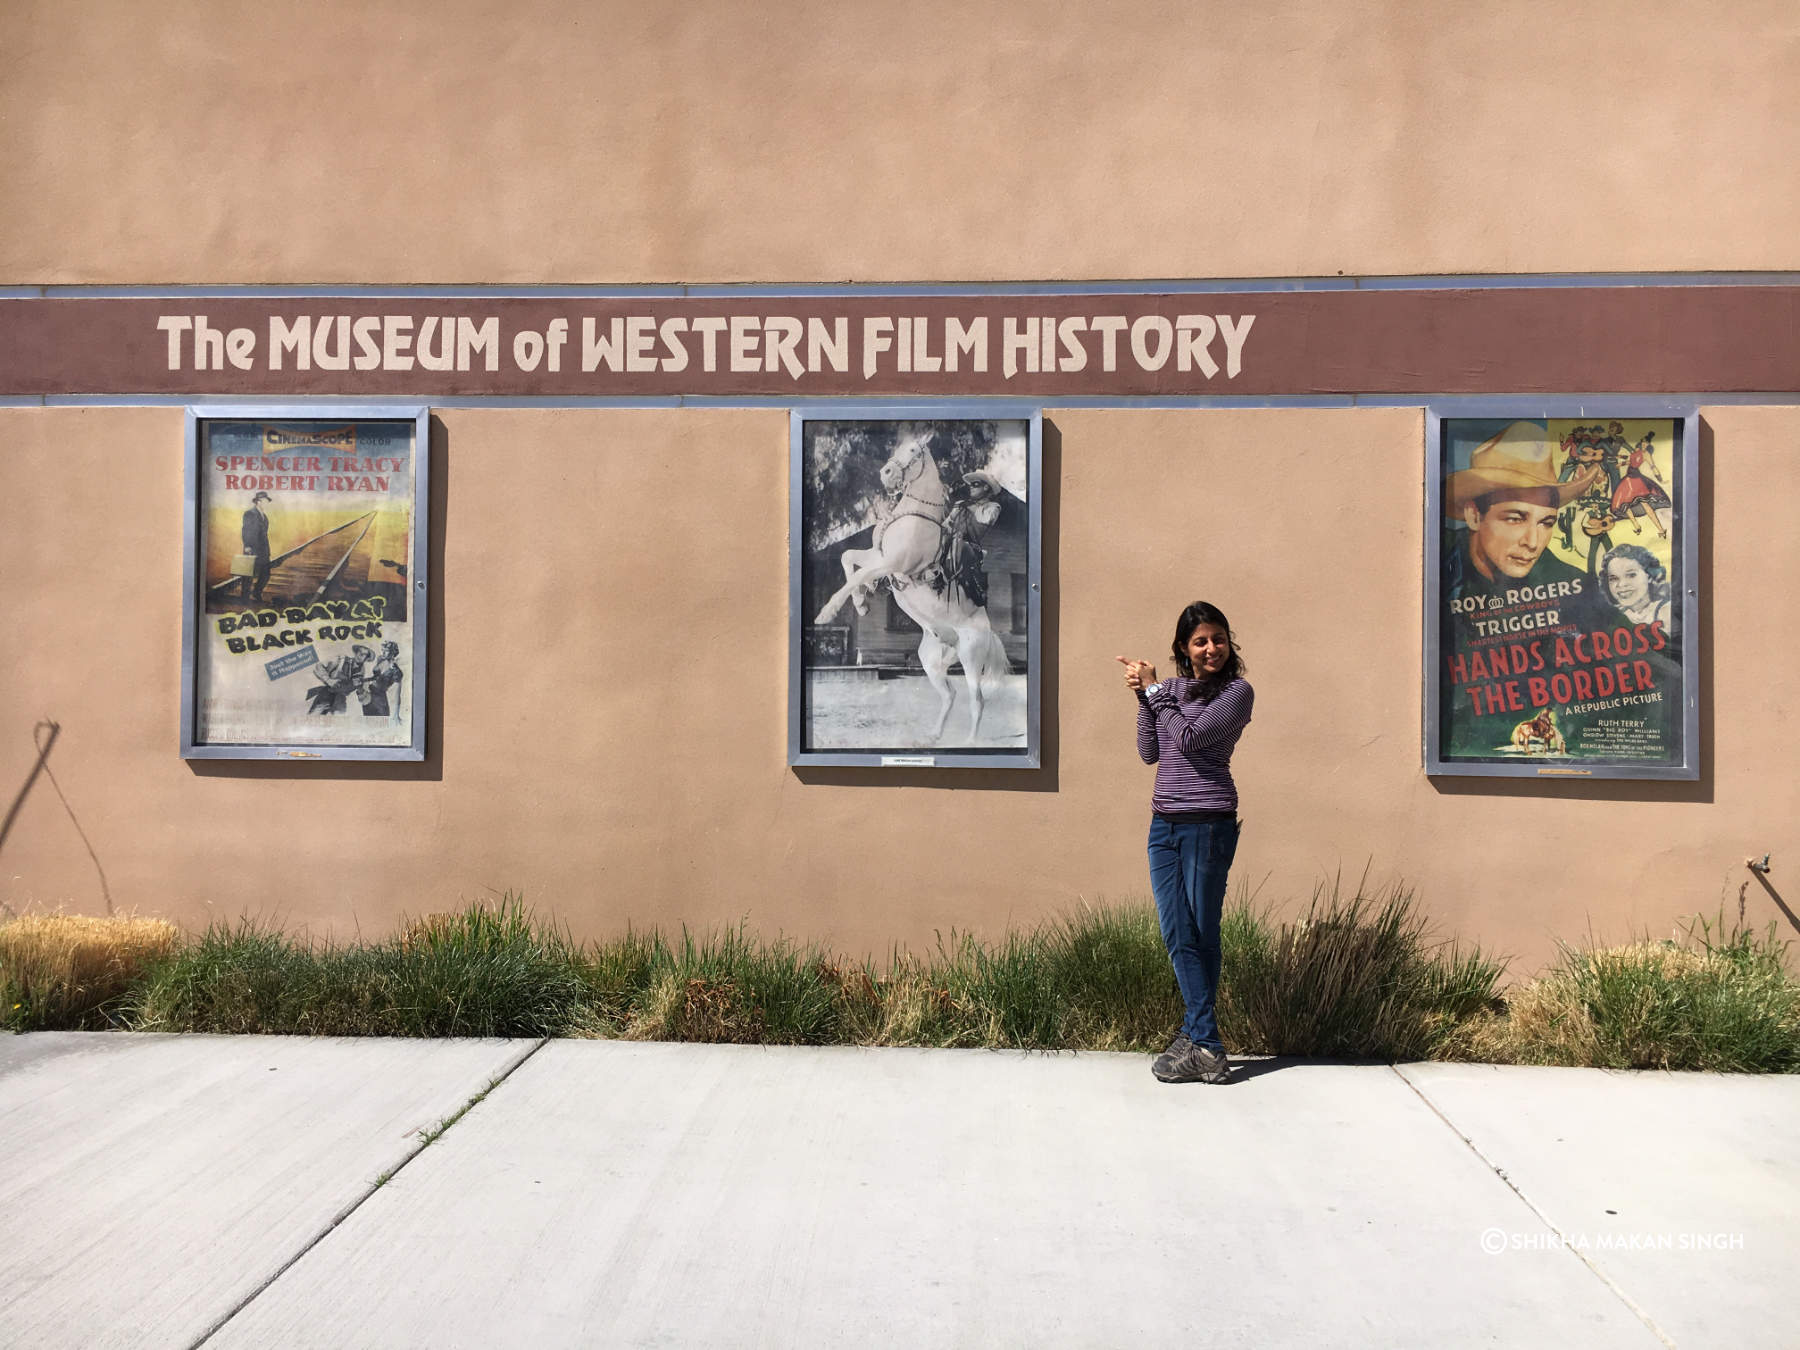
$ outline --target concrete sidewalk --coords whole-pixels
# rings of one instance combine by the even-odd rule
[[[1778,1290],[1800,1257],[1800,1080],[1449,1065],[1355,1066],[1278,1060],[1244,1065],[1230,1088],[1157,1085],[1143,1056],[710,1046],[600,1042],[445,1042],[44,1034],[0,1039],[0,1347],[955,1346],[1789,1346],[1797,1340]]]

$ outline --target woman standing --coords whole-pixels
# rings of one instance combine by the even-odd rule
[[[1215,1003],[1221,965],[1220,927],[1227,879],[1239,837],[1238,800],[1229,765],[1235,745],[1250,720],[1254,696],[1225,614],[1207,602],[1194,602],[1179,615],[1171,651],[1179,675],[1159,682],[1153,663],[1123,658],[1126,685],[1137,695],[1137,746],[1144,763],[1157,765],[1148,848],[1150,872],[1162,932],[1186,1010],[1180,1033],[1151,1067],[1158,1080],[1171,1083],[1229,1081],[1229,1064],[1216,1022]]]
[[[1642,534],[1637,518],[1647,514],[1660,537],[1666,538],[1668,534],[1658,513],[1670,508],[1671,500],[1657,477],[1658,470],[1655,458],[1654,431],[1650,431],[1629,453],[1627,464],[1612,498],[1612,514],[1622,519],[1629,517],[1634,533]],[[1646,461],[1649,466],[1649,474],[1643,472]]]

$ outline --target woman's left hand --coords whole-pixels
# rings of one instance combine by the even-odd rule
[[[1157,682],[1155,667],[1149,661],[1134,660],[1118,655],[1115,659],[1126,667],[1124,677],[1127,687],[1135,691],[1140,691]]]

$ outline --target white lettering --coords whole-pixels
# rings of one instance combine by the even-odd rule
[[[310,370],[311,317],[304,315],[298,316],[291,327],[279,316],[272,315],[269,324],[270,354],[270,370],[283,369],[283,352],[291,352],[294,356],[297,369]]]
[[[1025,319],[1022,324],[1016,316],[1007,315],[1003,323],[1003,374],[1006,379],[1012,379],[1018,371],[1016,352],[1023,351],[1025,358],[1024,370],[1028,373],[1036,373],[1038,365],[1039,320],[1035,317]]]
[[[894,327],[893,320],[885,316],[865,316],[863,323],[863,373],[865,380],[872,379],[876,373],[878,354],[891,349],[893,340],[890,335]]]
[[[953,372],[958,369],[959,354],[969,354],[973,357],[972,370],[984,373],[987,369],[988,320],[985,316],[974,318],[966,328],[960,320],[952,316],[946,319],[946,348],[945,357],[946,369]]]
[[[848,371],[848,337],[847,318],[841,316],[834,318],[832,330],[828,333],[822,320],[815,317],[808,319],[807,329],[808,341],[807,369],[816,372],[822,370],[822,360],[830,361],[832,369],[840,373]]]
[[[753,372],[759,369],[761,361],[757,348],[760,341],[757,317],[752,315],[733,315],[730,320],[730,370],[734,372]]]
[[[252,365],[251,355],[254,349],[255,341],[255,334],[249,328],[234,328],[227,334],[225,344],[227,357],[233,366],[239,369],[248,370]]]
[[[1133,355],[1139,366],[1148,371],[1158,371],[1167,363],[1173,346],[1173,326],[1167,318],[1160,315],[1144,315],[1132,324],[1130,338]],[[1148,338],[1152,333],[1158,340],[1153,350]]]
[[[1063,319],[1057,327],[1064,354],[1059,361],[1059,369],[1066,372],[1082,371],[1087,363],[1087,352],[1078,335],[1086,329],[1086,319],[1072,315]]]
[[[689,355],[685,345],[679,338],[679,334],[686,330],[687,322],[684,318],[672,317],[663,321],[660,328],[660,337],[669,355],[662,360],[662,369],[666,372],[678,372],[686,369],[689,364]]]
[[[497,317],[490,316],[477,325],[467,316],[459,316],[457,327],[457,371],[468,371],[471,367],[471,358],[477,351],[485,354],[484,369],[490,372],[498,371],[499,353],[499,322]]]
[[[350,361],[350,321],[347,315],[323,316],[314,328],[312,347],[313,364],[325,370],[348,370]],[[337,344],[335,352],[330,349],[329,339],[334,330],[337,335]]]
[[[658,361],[654,354],[656,340],[655,321],[652,316],[631,316],[625,319],[625,368],[631,372],[649,372],[657,369]]]
[[[211,328],[205,315],[195,315],[193,331],[194,370],[222,369],[224,364],[224,334],[222,330]]]
[[[1197,366],[1206,378],[1210,379],[1218,373],[1219,368],[1208,349],[1217,330],[1213,317],[1203,314],[1178,315],[1176,327],[1178,337],[1177,352],[1178,371],[1186,373]]]
[[[166,315],[158,317],[157,328],[167,334],[167,369],[172,371],[181,369],[181,346],[180,335],[192,328],[192,320],[189,316]],[[275,364],[279,369],[279,359]]]
[[[609,371],[616,373],[621,369],[624,345],[624,319],[616,316],[610,319],[608,337],[599,337],[597,321],[593,316],[584,316],[582,332],[582,372],[591,374],[603,361]]]
[[[1103,338],[1102,357],[1102,370],[1109,373],[1117,371],[1117,335],[1127,327],[1128,319],[1120,314],[1091,317],[1088,324],[1089,331],[1101,333]]]
[[[419,365],[424,369],[436,371],[449,371],[453,364],[453,323],[447,318],[440,323],[438,316],[427,316],[421,326],[416,345]],[[434,331],[440,331],[442,340],[438,351],[432,351],[432,338]]]
[[[691,331],[701,334],[703,341],[703,360],[702,369],[706,372],[714,372],[717,368],[717,337],[726,327],[726,320],[721,316],[695,318],[691,324]]]
[[[383,337],[382,366],[384,370],[410,370],[414,364],[413,358],[407,351],[412,342],[411,331],[415,322],[410,315],[385,315],[383,322]]]
[[[806,372],[795,353],[803,334],[803,327],[799,319],[789,316],[771,316],[764,319],[765,341],[765,371],[772,373],[779,367],[786,369],[791,379],[798,380]]]
[[[364,316],[354,320],[353,333],[358,349],[354,361],[354,367],[358,370],[370,370],[380,365],[381,355],[377,335],[380,329],[380,319],[375,316]]]
[[[1224,340],[1227,354],[1226,371],[1228,378],[1236,378],[1241,369],[1241,359],[1244,343],[1255,319],[1255,315],[1242,315],[1234,322],[1231,316],[1218,314],[1217,319],[1221,336]]]

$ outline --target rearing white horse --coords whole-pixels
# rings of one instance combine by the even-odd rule
[[[914,437],[899,444],[879,472],[888,499],[880,506],[871,549],[847,551],[841,556],[846,582],[826,603],[813,622],[829,623],[848,599],[864,615],[877,582],[887,577],[898,605],[921,627],[920,660],[942,706],[933,738],[941,738],[956,697],[948,671],[953,662],[961,661],[970,702],[969,739],[977,734],[987,696],[1011,668],[1001,639],[994,633],[985,606],[976,605],[954,576],[944,576],[941,592],[924,577],[939,559],[951,508],[942,478],[922,438]],[[968,507],[971,515],[985,525],[999,515],[999,503],[990,498]],[[995,496],[999,487],[988,479]]]
[[[931,566],[939,552],[949,508],[946,489],[923,439],[915,436],[898,444],[878,473],[887,498],[876,506],[877,517],[871,549],[845,551],[841,557],[846,583],[830,597],[814,620],[815,624],[829,623],[848,598],[859,615],[866,614],[873,587],[883,577],[919,575]]]

